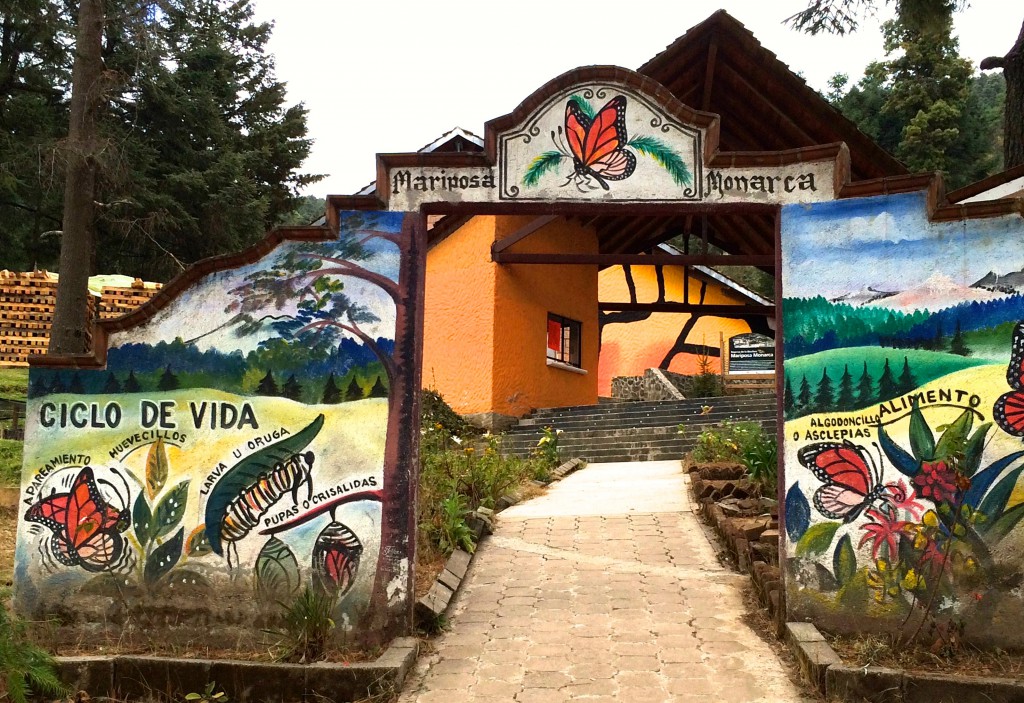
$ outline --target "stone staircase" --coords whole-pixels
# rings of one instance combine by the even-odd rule
[[[776,394],[750,395],[670,401],[642,401],[541,409],[524,418],[502,437],[502,452],[509,455],[526,456],[535,448],[545,426],[549,426],[562,431],[558,440],[562,458],[580,457],[592,462],[680,459],[692,448],[696,439],[705,428],[726,421],[758,421],[766,432],[774,434],[776,430]],[[678,431],[680,424],[684,426],[682,434]]]

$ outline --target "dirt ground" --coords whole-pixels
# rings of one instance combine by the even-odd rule
[[[982,650],[968,644],[963,644],[954,649],[928,646],[924,643],[912,645],[895,643],[888,636],[832,637],[827,636],[830,644],[845,663],[860,666],[879,666],[918,671],[960,674],[967,676],[987,676],[1024,679],[1024,651]]]
[[[11,586],[13,574],[13,564],[17,518],[16,508],[0,506],[0,588]]]

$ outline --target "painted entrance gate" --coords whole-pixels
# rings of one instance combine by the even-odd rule
[[[833,145],[777,153],[731,154],[717,150],[718,116],[690,110],[655,82],[622,68],[581,68],[547,84],[510,114],[487,124],[484,153],[380,155],[375,195],[331,198],[327,227],[284,231],[243,255],[202,262],[135,314],[99,329],[96,359],[47,359],[33,366],[16,570],[16,603],[24,613],[61,613],[67,622],[101,622],[133,615],[163,626],[207,628],[209,622],[242,629],[267,620],[270,606],[311,583],[333,595],[336,619],[353,639],[374,639],[408,629],[411,611],[421,310],[426,213],[549,213],[554,202],[567,208],[688,207],[699,213],[746,203],[780,208],[784,326],[784,465],[781,473],[788,608],[792,617],[811,617],[843,630],[888,625],[927,600],[1005,643],[1020,636],[1005,625],[1023,612],[1020,597],[1011,586],[1023,571],[1020,557],[1024,418],[1024,307],[1013,274],[1024,269],[1024,223],[1013,201],[953,207],[937,205],[936,184],[929,178],[894,178],[852,187],[846,147]]]

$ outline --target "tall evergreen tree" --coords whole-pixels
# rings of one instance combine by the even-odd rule
[[[844,365],[844,374],[841,376],[836,404],[837,409],[841,411],[848,411],[854,409],[856,405],[856,400],[854,394],[854,389],[852,376],[849,371],[848,365]]]
[[[129,393],[141,392],[141,387],[134,373],[134,370],[130,370],[129,374],[124,384],[124,392]]]
[[[791,385],[790,376],[789,378],[788,373],[785,377],[784,394],[784,413],[787,418],[792,417],[795,410],[795,401]]]
[[[103,392],[107,394],[118,394],[122,392],[121,385],[115,374],[111,372],[108,375]]]
[[[321,402],[325,404],[335,404],[341,401],[341,392],[336,383],[334,373],[332,372],[325,383]]]
[[[267,396],[280,396],[280,391],[270,369],[260,381],[256,389],[256,394]]]
[[[832,381],[827,372],[827,367],[824,367],[821,380],[818,382],[814,400],[815,409],[819,412],[828,412],[833,410],[834,394]]]
[[[283,397],[296,401],[301,401],[302,388],[301,384],[297,381],[295,374],[291,374],[286,381],[282,389],[282,393]]]
[[[863,364],[863,371],[858,381],[857,405],[861,407],[865,407],[871,404],[875,399],[873,385],[873,379],[869,373],[866,360]]]
[[[378,375],[367,397],[376,398],[387,398],[389,394],[387,388],[382,381],[381,377]]]
[[[345,396],[346,401],[362,400],[364,396],[364,391],[357,381],[355,376],[353,375],[347,388]]]
[[[897,388],[900,395],[906,394],[912,392],[917,386],[916,380],[911,371],[908,358],[909,357],[905,356],[903,369],[897,383]]]
[[[899,388],[891,370],[888,357],[886,358],[883,370],[878,383],[878,398],[881,403],[896,397],[899,393]]]
[[[179,389],[179,381],[176,375],[171,370],[170,365],[167,365],[164,372],[161,376],[158,382],[157,389],[160,391],[171,391]]]
[[[72,374],[68,389],[68,393],[79,394],[84,394],[85,390],[83,384],[80,374],[77,371]]]
[[[951,340],[950,347],[950,353],[966,357],[970,355],[971,351],[966,344],[961,328],[959,320],[957,320],[954,334]]]
[[[801,380],[799,392],[797,398],[797,406],[800,412],[805,412],[809,410],[812,399],[810,385],[805,375],[803,375]]]

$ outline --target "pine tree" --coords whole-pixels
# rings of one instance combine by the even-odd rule
[[[31,383],[30,388],[29,397],[35,398],[44,396],[50,393],[50,390],[39,375],[35,375]]]
[[[266,374],[261,380],[256,389],[256,393],[259,395],[270,396],[279,396],[280,392],[271,370],[268,370]]]
[[[341,401],[341,392],[336,383],[333,371],[329,376],[325,384],[321,402],[325,404],[335,404]]]
[[[967,346],[962,332],[959,320],[957,320],[954,334],[951,340],[950,347],[950,353],[962,356],[970,356],[972,352]]]
[[[354,374],[350,381],[350,383],[346,391],[345,397],[346,401],[362,400],[364,396],[364,392],[362,388],[358,383]]]
[[[134,370],[131,370],[124,384],[124,392],[129,393],[141,392],[141,387],[134,373]]]
[[[908,356],[904,356],[904,366],[897,383],[898,393],[901,395],[912,392],[917,386],[916,380],[912,373],[909,364]]]
[[[297,380],[295,374],[291,374],[285,383],[282,389],[282,393],[283,397],[296,401],[300,401],[302,391],[302,387]]]
[[[380,376],[378,375],[375,382],[370,391],[368,397],[375,398],[387,398],[389,395],[387,387],[383,384]]]
[[[103,392],[107,394],[118,394],[122,392],[121,385],[116,376],[111,371],[108,375]]]
[[[785,377],[784,394],[784,413],[787,418],[792,417],[795,410],[795,401],[792,390],[790,378],[787,374]]]
[[[869,373],[866,360],[863,365],[863,371],[861,376],[858,381],[857,405],[861,407],[865,407],[871,404],[875,400],[873,386],[874,384],[873,379]]]
[[[814,401],[815,409],[819,412],[830,412],[833,408],[834,394],[833,392],[832,381],[827,372],[827,367],[824,367],[822,377],[817,386]]]
[[[883,402],[892,399],[899,395],[899,388],[891,370],[888,357],[886,358],[883,370],[878,385],[878,393],[879,401]]]
[[[936,327],[936,334],[930,349],[937,351],[943,351],[945,347],[945,341],[943,328],[941,320],[938,320]]]
[[[853,380],[848,368],[848,365],[844,365],[844,372],[840,380],[838,395],[836,402],[837,409],[841,411],[848,411],[854,409],[856,404],[854,393]]]
[[[800,389],[797,398],[797,406],[801,412],[808,410],[811,402],[811,392],[809,383],[807,380],[806,375],[803,375],[800,385]]]
[[[159,380],[157,387],[158,391],[171,391],[179,389],[179,382],[175,374],[171,370],[170,365],[167,365],[164,372]]]
[[[68,392],[75,394],[84,394],[85,392],[82,380],[80,375],[77,371],[72,374],[71,380],[68,387]]]

